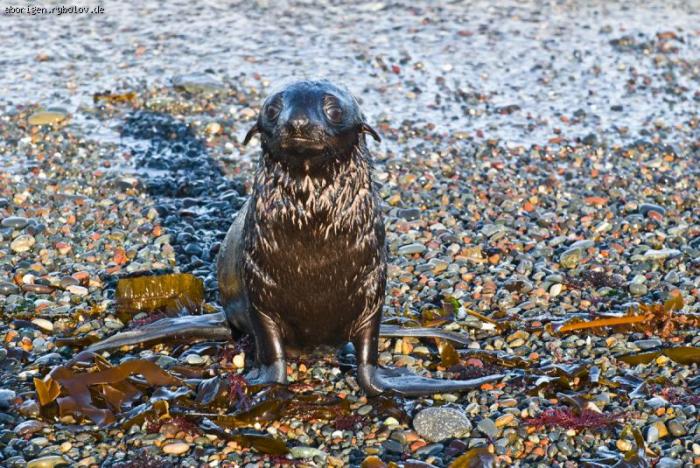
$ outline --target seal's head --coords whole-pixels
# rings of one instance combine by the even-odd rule
[[[375,140],[380,141],[378,134],[366,123],[355,98],[347,91],[327,81],[301,81],[290,85],[266,99],[254,127],[245,135],[244,144],[247,144],[254,134],[259,133],[265,156],[292,165],[315,165],[329,159],[335,159],[349,154],[365,133],[370,134]]]

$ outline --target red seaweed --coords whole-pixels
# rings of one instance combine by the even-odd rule
[[[610,426],[620,421],[625,417],[625,413],[615,413],[609,414],[599,413],[589,409],[585,408],[578,414],[569,408],[551,408],[546,410],[536,417],[526,418],[523,422],[525,425],[537,427],[550,426],[555,426],[567,429],[596,429]]]
[[[227,378],[229,398],[229,402],[232,406],[235,403],[237,410],[243,411],[247,411],[252,407],[252,402],[247,393],[248,383],[246,379],[241,374],[230,374]]]

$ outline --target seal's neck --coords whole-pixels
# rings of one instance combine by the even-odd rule
[[[308,170],[300,166],[290,167],[263,154],[258,168],[254,190],[255,206],[260,218],[265,218],[271,222],[287,223],[301,228],[338,223],[338,217],[353,216],[355,210],[368,210],[367,204],[373,203],[371,192],[372,188],[371,165],[364,143],[357,143],[347,156],[330,158]]]

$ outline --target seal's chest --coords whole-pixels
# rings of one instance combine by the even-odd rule
[[[365,309],[366,279],[375,269],[379,261],[377,248],[361,239],[358,243],[358,236],[373,236],[341,229],[325,231],[317,227],[304,230],[291,227],[282,231],[276,225],[274,230],[263,230],[255,240],[248,257],[250,264],[245,267],[249,285],[256,293],[253,305],[285,323],[285,329],[289,340],[311,345],[339,343],[346,339],[352,323]]]

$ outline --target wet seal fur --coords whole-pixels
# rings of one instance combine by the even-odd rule
[[[385,230],[372,176],[372,161],[366,142],[366,134],[379,141],[379,135],[366,123],[355,98],[348,91],[326,81],[300,81],[266,98],[256,123],[245,137],[244,144],[259,133],[262,150],[255,177],[252,195],[237,214],[222,244],[217,260],[218,282],[223,313],[162,319],[138,329],[119,333],[88,348],[92,352],[173,337],[196,337],[214,339],[231,336],[231,330],[253,335],[256,343],[256,366],[247,376],[252,383],[286,383],[286,351],[352,342],[356,350],[357,376],[360,385],[369,396],[387,392],[408,396],[466,390],[503,377],[498,375],[469,380],[442,380],[420,377],[404,369],[378,367],[378,336],[436,337],[467,345],[466,338],[457,333],[425,328],[406,329],[381,324],[386,282],[386,263]]]

